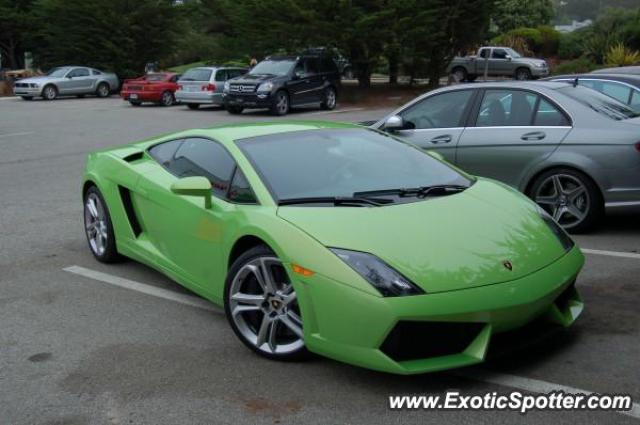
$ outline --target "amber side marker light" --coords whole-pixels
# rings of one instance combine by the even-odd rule
[[[314,272],[310,270],[296,264],[292,264],[292,268],[294,272],[301,275],[306,277],[311,276],[315,273]]]

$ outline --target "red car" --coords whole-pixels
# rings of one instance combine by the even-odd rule
[[[134,79],[125,80],[121,92],[122,100],[129,101],[132,106],[138,106],[143,102],[152,102],[157,103],[163,106],[170,106],[176,103],[174,94],[178,87],[177,80],[180,75],[173,73],[164,72],[160,73],[153,73]]]

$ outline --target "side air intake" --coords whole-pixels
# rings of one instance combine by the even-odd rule
[[[142,230],[140,223],[135,212],[131,198],[130,190],[122,186],[118,186],[121,198],[131,229],[136,237],[137,237],[141,234]]]

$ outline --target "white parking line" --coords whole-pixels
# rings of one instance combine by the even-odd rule
[[[583,394],[590,395],[596,393],[589,391],[539,380],[512,375],[477,369],[472,370],[462,370],[451,373],[454,375],[461,377],[512,388],[535,393],[549,393],[555,391],[561,391],[572,394]],[[620,413],[640,420],[640,404],[634,402],[630,411],[616,411]]]
[[[0,138],[7,137],[21,136],[26,135],[32,134],[35,132],[20,132],[18,133],[14,133],[0,134]]]
[[[149,295],[214,312],[221,312],[221,309],[202,299],[191,296],[179,294],[173,291],[163,289],[153,286],[78,266],[70,266],[63,269],[64,271],[120,287],[140,292]],[[573,394],[594,394],[593,392],[544,381],[478,369],[464,369],[450,373],[455,376],[536,393],[548,393],[554,391],[562,391]],[[632,409],[628,411],[618,411],[618,413],[640,419],[640,404],[633,403]]]
[[[615,251],[599,250],[593,249],[581,248],[581,251],[586,254],[597,255],[617,257],[625,258],[640,259],[640,254],[636,253],[623,252]]]
[[[206,310],[220,313],[221,309],[203,299],[192,296],[180,294],[173,291],[164,289],[108,274],[74,265],[63,269],[64,271],[106,283],[123,288],[140,292],[145,294],[187,305]]]

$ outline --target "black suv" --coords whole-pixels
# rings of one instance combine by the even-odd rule
[[[291,107],[318,104],[324,109],[332,109],[336,107],[337,91],[340,81],[340,76],[336,65],[330,57],[311,55],[303,56],[273,56],[267,58],[255,66],[248,74],[229,80],[225,83],[223,97],[225,107],[230,114],[239,114],[246,108],[268,108],[275,115],[286,115]]]

